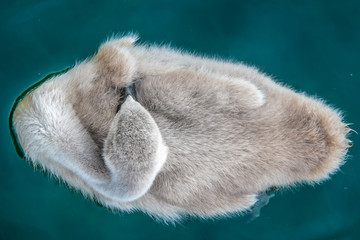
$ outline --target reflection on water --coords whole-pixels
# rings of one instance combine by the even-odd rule
[[[9,222],[5,220],[0,220],[0,239],[36,239],[40,240],[45,239],[43,240],[51,239],[51,236],[44,231],[34,226],[12,222]]]

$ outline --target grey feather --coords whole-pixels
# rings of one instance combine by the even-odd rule
[[[125,210],[140,209],[158,217],[174,220],[185,214],[208,217],[246,211],[256,202],[260,194],[273,186],[285,187],[300,183],[312,184],[325,180],[343,164],[349,142],[347,135],[349,130],[343,121],[340,112],[326,105],[320,100],[292,90],[277,83],[253,67],[221,60],[195,56],[166,47],[135,45],[136,37],[131,36],[123,38],[110,40],[103,44],[94,57],[77,65],[67,73],[47,81],[19,103],[14,115],[14,125],[21,144],[28,158],[47,169],[87,195],[95,198],[108,207]],[[127,99],[121,90],[130,86],[136,89],[136,102],[130,95]]]

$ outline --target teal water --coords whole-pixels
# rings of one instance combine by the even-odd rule
[[[360,109],[358,97],[360,92],[360,1],[256,1],[237,1],[233,0],[211,1],[188,0],[180,1],[140,1],[136,0],[110,1],[69,1],[63,0],[45,1],[25,1],[1,1],[0,14],[0,76],[1,126],[0,149],[1,153],[0,168],[0,239],[210,239],[360,239],[360,186],[359,135],[351,134],[355,146],[350,149],[348,161],[331,180],[315,187],[307,186],[279,193],[262,209],[260,217],[249,223],[240,217],[216,220],[187,219],[175,226],[161,225],[143,213],[115,214],[86,199],[33,168],[25,161],[18,157],[12,143],[8,128],[8,117],[12,103],[23,90],[49,73],[63,69],[91,55],[100,43],[113,33],[138,32],[142,41],[170,43],[174,46],[201,53],[239,60],[257,67],[297,90],[325,99],[330,104],[344,111],[346,121],[353,123],[352,128],[360,131]]]

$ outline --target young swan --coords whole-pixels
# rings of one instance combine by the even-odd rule
[[[343,161],[349,141],[346,137],[348,130],[337,111],[325,105],[320,101],[295,92],[278,84],[254,68],[239,64],[185,54],[166,47],[135,45],[136,37],[129,36],[118,39],[111,39],[102,45],[94,57],[75,66],[69,71],[48,80],[27,95],[16,107],[12,121],[19,142],[27,158],[42,166],[69,184],[111,208],[127,210],[140,209],[160,218],[173,220],[184,214],[208,217],[247,210],[256,202],[259,194],[274,186],[283,187],[305,182],[311,184],[326,179],[339,168]],[[126,97],[124,87],[133,86],[134,93]]]

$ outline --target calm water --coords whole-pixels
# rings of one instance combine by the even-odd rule
[[[7,125],[7,119],[13,100],[28,86],[51,72],[58,71],[92,54],[99,44],[110,34],[131,31],[139,32],[142,41],[163,42],[194,51],[238,60],[255,66],[296,89],[326,99],[328,103],[344,111],[347,122],[354,123],[353,128],[360,131],[360,109],[358,100],[360,87],[360,1],[302,1],[297,5],[291,1],[253,1],[190,1],[76,1],[54,0],[34,1],[1,1],[0,14],[0,81],[1,120],[0,201],[0,239],[226,239],[360,239],[360,186],[359,135],[352,134],[354,146],[350,151],[350,157],[340,172],[327,182],[315,187],[305,186],[295,190],[278,193],[262,211],[261,216],[251,223],[245,223],[242,217],[212,221],[187,220],[175,227],[157,223],[143,213],[123,214],[114,214],[75,193],[33,168],[23,160],[19,159],[12,145]]]

